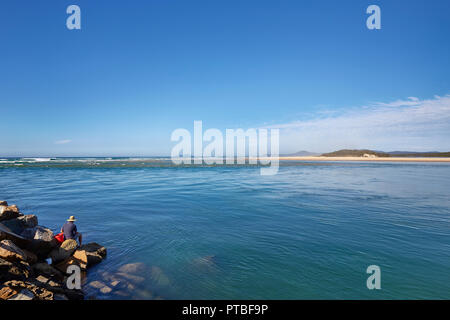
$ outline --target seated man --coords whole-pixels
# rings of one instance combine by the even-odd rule
[[[61,231],[64,235],[64,239],[66,240],[70,239],[79,240],[79,244],[81,247],[82,243],[82,237],[81,233],[79,233],[78,234],[76,225],[74,223],[76,220],[74,216],[70,216],[66,223],[65,223],[61,229]]]

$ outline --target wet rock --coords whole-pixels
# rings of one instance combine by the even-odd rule
[[[0,206],[4,206],[7,207],[8,205],[7,201],[2,201],[4,200],[0,201]]]
[[[9,206],[2,206],[0,210],[0,221],[8,220],[11,219],[19,217],[21,215],[17,206],[13,205]]]
[[[22,261],[26,261],[27,257],[25,253],[10,240],[3,240],[1,241],[0,242],[0,258],[2,258],[8,261],[15,262]]]
[[[99,243],[92,242],[81,246],[80,249],[81,250],[85,250],[87,253],[99,255],[100,257],[105,258],[107,254],[107,251],[105,247],[98,244]]]
[[[90,267],[101,262],[106,256],[107,252],[106,248],[94,242],[93,242],[81,246],[78,251],[80,255],[84,255],[85,254],[87,258],[87,266]]]
[[[53,263],[57,263],[61,261],[65,260],[71,256],[74,252],[76,249],[78,245],[76,241],[72,239],[70,239],[64,241],[59,248],[56,248],[50,252],[50,259],[51,257]]]

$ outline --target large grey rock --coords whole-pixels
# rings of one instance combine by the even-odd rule
[[[54,236],[53,232],[49,229],[41,226],[36,226],[32,228],[27,228],[22,231],[21,236],[27,239],[30,239],[46,241],[52,241]]]
[[[25,228],[33,228],[37,226],[38,224],[38,219],[36,215],[30,214],[28,215],[26,215],[18,217],[17,219],[21,221]]]
[[[33,228],[37,226],[38,221],[36,216],[34,215],[25,215],[10,219],[9,220],[5,220],[2,222],[4,226],[8,227],[11,231],[17,234],[21,234],[28,228]],[[34,233],[33,236],[34,238]]]
[[[41,226],[36,226],[35,229],[36,231],[34,237],[35,240],[52,241],[54,237],[54,236],[53,232],[49,229]]]

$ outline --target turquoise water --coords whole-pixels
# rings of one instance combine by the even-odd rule
[[[193,167],[183,168],[144,162],[94,161],[55,163],[49,159],[25,162],[4,160],[0,165],[0,200],[16,203],[23,212],[37,214],[41,223],[56,231],[70,214],[78,217],[77,225],[87,242],[96,241],[108,247],[108,258],[90,272],[89,279],[94,279],[99,274],[130,262],[142,262],[151,267],[156,265],[164,281],[146,280],[140,287],[166,299],[409,299],[450,299],[450,165],[434,163],[313,163],[284,162],[276,176],[261,176],[258,167]],[[368,290],[366,286],[366,267],[374,264],[381,267],[381,290]]]

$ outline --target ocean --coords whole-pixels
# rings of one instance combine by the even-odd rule
[[[283,161],[277,176],[261,176],[257,166],[218,166],[176,167],[167,159],[88,158],[2,158],[0,162],[0,199],[17,204],[24,214],[37,214],[40,223],[57,232],[69,215],[76,215],[78,230],[83,233],[84,242],[98,242],[108,248],[108,258],[89,271],[87,283],[128,263],[143,263],[153,272],[124,299],[160,298],[165,299],[450,299],[450,163],[413,163],[315,162]],[[366,268],[375,264],[381,269],[381,290],[368,290]],[[114,292],[95,295],[100,299],[115,299]]]

